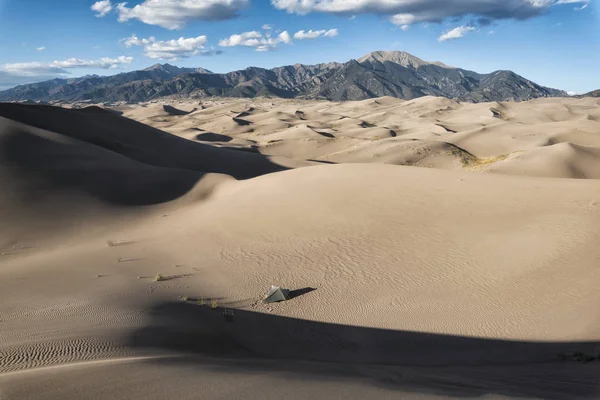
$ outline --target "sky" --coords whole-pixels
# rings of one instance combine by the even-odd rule
[[[108,75],[145,68],[156,63],[169,63],[182,67],[202,67],[215,72],[227,72],[252,66],[268,68],[298,63],[309,64],[356,59],[372,51],[406,51],[420,58],[483,73],[499,70],[511,70],[539,84],[581,94],[600,87],[600,0],[131,0],[126,3],[108,0],[0,0],[0,90],[21,84],[91,74]]]

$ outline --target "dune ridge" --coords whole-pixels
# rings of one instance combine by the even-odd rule
[[[586,179],[597,179],[599,167],[597,153],[600,143],[597,134],[600,124],[599,101],[594,98],[550,98],[518,103],[501,102],[470,104],[443,98],[425,97],[409,101],[387,98],[350,102],[324,102],[289,100],[232,100],[202,101],[203,109],[178,118],[166,115],[159,104],[120,107],[124,115],[191,140],[211,142],[213,145],[252,148],[267,156],[278,156],[302,160],[307,159],[332,163],[378,163],[460,170],[464,169],[507,174]],[[180,106],[192,110],[198,104],[182,102]],[[239,123],[237,115],[243,115],[244,124]],[[227,135],[221,141],[216,135]]]

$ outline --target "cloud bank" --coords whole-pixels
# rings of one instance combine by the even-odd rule
[[[59,61],[54,61],[50,63],[31,62],[25,63],[13,63],[0,66],[0,70],[9,73],[22,76],[33,76],[43,74],[69,74],[65,69],[82,68],[115,69],[124,65],[129,64],[133,61],[132,57],[121,56],[117,58],[102,58],[98,60],[87,60],[75,58]]]
[[[590,0],[430,0],[286,0],[271,0],[272,5],[276,8],[291,13],[302,15],[316,12],[346,15],[353,15],[369,13],[382,15],[387,17],[396,25],[405,26],[421,22],[441,22],[447,19],[466,17],[474,17],[484,24],[495,20],[508,19],[524,20],[545,14],[555,5],[571,3],[587,4]]]
[[[96,60],[87,60],[75,58],[71,58],[66,60],[54,61],[50,63],[33,62],[21,63],[12,63],[0,65],[0,87],[10,87],[35,81],[39,81],[61,77],[65,77],[69,75],[69,69],[83,68],[98,69],[116,69],[133,62],[133,57],[120,56],[116,58],[103,58]]]

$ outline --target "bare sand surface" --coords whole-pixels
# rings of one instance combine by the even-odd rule
[[[446,99],[426,98],[409,101],[385,98],[360,102],[337,103],[266,99],[160,103],[122,106],[108,111],[98,107],[74,109],[0,103],[0,399],[231,398],[495,398],[592,399],[600,396],[599,363],[576,361],[600,353],[599,277],[600,203],[600,101],[596,99],[546,99],[523,103],[461,104]],[[261,301],[272,283],[293,290],[291,301],[267,305]]]

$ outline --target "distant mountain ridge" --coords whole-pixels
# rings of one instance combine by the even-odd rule
[[[167,76],[175,76],[186,73],[213,73],[213,72],[200,67],[196,68],[183,68],[177,67],[167,63],[165,64],[161,64],[157,63],[141,71],[149,71],[157,73],[161,73]]]
[[[270,69],[252,67],[223,74],[217,74],[202,68],[181,68],[168,64],[156,64],[143,70],[102,77],[96,75],[70,79],[55,79],[43,82],[18,86],[0,93],[0,101],[51,101],[55,100],[72,101],[115,102],[141,102],[167,96],[205,97],[214,96],[242,97],[271,96],[290,98],[323,99],[336,101],[357,100],[386,96],[409,99],[430,95],[471,102],[492,101],[521,101],[541,97],[567,96],[566,92],[541,86],[510,71],[498,71],[488,74],[482,74],[446,65],[440,62],[429,62],[405,52],[390,52],[376,51],[356,60],[351,60],[345,63],[331,63],[312,65],[298,64]]]
[[[367,62],[374,63],[380,63],[391,62],[406,67],[418,68],[427,65],[436,65],[445,68],[451,69],[455,68],[446,65],[440,62],[433,62],[425,61],[408,53],[400,51],[393,52],[375,51],[357,60],[358,63],[363,63]]]
[[[586,97],[600,97],[600,89],[599,89],[587,93],[582,96]]]

